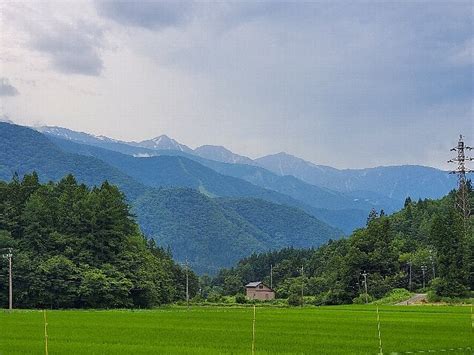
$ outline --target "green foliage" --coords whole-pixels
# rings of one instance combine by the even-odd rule
[[[107,308],[128,307],[150,307],[184,298],[184,271],[173,262],[170,255],[143,237],[131,216],[123,195],[117,187],[105,182],[101,186],[90,189],[78,183],[72,175],[67,176],[57,183],[40,184],[36,173],[22,177],[21,181],[16,177],[9,183],[0,183],[0,248],[12,247],[14,251],[14,304],[18,307],[74,308],[79,307]],[[0,306],[6,306],[7,265],[2,262],[0,266]],[[195,294],[198,288],[196,275],[190,274],[191,293]]]
[[[245,295],[242,293],[238,293],[235,297],[235,302],[239,304],[243,304],[247,303],[247,299]]]
[[[237,262],[238,260],[254,253],[283,248],[292,245],[303,248],[314,247],[322,244],[331,237],[338,238],[340,233],[301,210],[256,199],[243,199],[211,198],[192,189],[161,189],[145,194],[135,201],[133,210],[144,232],[156,239],[160,245],[169,246],[175,258],[179,260],[188,259],[193,269],[200,273],[215,274],[223,267],[227,267]],[[226,293],[235,294],[239,290],[233,290]]]
[[[462,217],[458,212],[451,209],[446,214],[434,216],[431,234],[438,253],[439,266],[438,271],[440,278],[433,281],[433,287],[436,293],[441,296],[458,297],[466,296],[468,291],[469,269],[468,265],[471,251],[468,250],[468,241],[464,233]]]
[[[314,250],[285,249],[280,251],[258,254],[242,260],[234,268],[221,271],[212,283],[217,286],[223,286],[232,275],[242,278],[243,283],[258,280],[269,281],[270,265],[273,265],[273,284],[278,296],[286,298],[295,292],[291,290],[301,284],[299,270],[303,264],[305,272],[304,295],[315,296],[313,304],[340,304],[360,301],[360,295],[365,292],[363,273],[367,272],[367,288],[370,299],[379,299],[383,297],[382,302],[395,302],[398,297],[405,297],[410,291],[422,290],[423,282],[423,267],[425,271],[425,285],[432,289],[440,296],[464,298],[472,287],[472,272],[474,265],[472,254],[474,244],[472,230],[473,218],[471,217],[471,230],[469,234],[464,231],[462,220],[454,205],[454,192],[439,201],[421,200],[415,203],[407,199],[405,209],[390,216],[377,216],[375,210],[369,219],[367,227],[356,231],[348,238],[330,242]],[[411,266],[411,285],[410,282],[410,264]]]
[[[354,304],[364,304],[369,303],[373,301],[373,297],[371,295],[364,293],[361,294],[353,299],[352,302]]]
[[[297,293],[292,293],[288,298],[287,303],[288,301],[288,305],[293,306],[300,306],[303,304],[303,300],[301,296],[302,295],[295,294]]]
[[[409,299],[409,298],[414,294],[403,288],[395,288],[388,293],[382,298],[371,303],[379,305],[388,304],[394,304],[402,302]]]

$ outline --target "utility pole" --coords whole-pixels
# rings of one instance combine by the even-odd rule
[[[421,267],[423,278],[423,290],[425,287],[425,273],[427,269],[427,266],[426,265],[422,265]]]
[[[431,249],[429,250],[430,256],[429,256],[431,263],[432,267],[433,279],[436,278],[435,269],[434,259],[432,254],[433,252],[433,250]]]
[[[412,262],[410,261],[408,262],[409,268],[409,291],[413,290],[412,289]]]
[[[186,263],[180,263],[180,265],[184,266],[185,270],[185,284],[186,300],[187,308],[189,308],[189,271],[188,260],[186,257],[185,262]]]
[[[365,292],[366,304],[368,304],[368,290],[367,279],[368,273],[364,271],[364,273],[362,273],[363,278],[364,276],[364,280]]]
[[[3,258],[8,259],[9,269],[9,310],[11,311],[13,308],[13,294],[12,275],[12,265],[13,249],[11,248],[6,248],[7,252],[6,254],[3,254]]]
[[[270,268],[270,287],[273,291],[273,266],[271,263]]]
[[[466,173],[472,173],[473,171],[466,166],[467,163],[474,160],[474,158],[466,155],[466,151],[472,150],[473,148],[465,145],[464,138],[461,134],[457,146],[450,150],[454,152],[457,152],[457,156],[449,160],[448,159],[448,163],[453,163],[458,165],[450,174],[456,174],[458,177],[458,190],[456,198],[456,206],[460,211],[463,217],[464,221],[464,233],[467,235],[468,231],[470,212],[471,212],[469,202],[469,193],[467,184]]]
[[[186,257],[186,298],[187,308],[189,308],[189,274],[188,261]]]
[[[301,294],[302,304],[302,308],[304,305],[304,267],[302,264],[301,270],[301,274],[302,278],[301,283]]]

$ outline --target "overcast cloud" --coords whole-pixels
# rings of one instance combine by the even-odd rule
[[[253,157],[284,151],[314,162],[339,167],[362,167],[393,164],[425,164],[443,168],[459,133],[464,133],[474,145],[474,71],[473,6],[471,2],[323,2],[319,3],[243,2],[176,2],[72,1],[41,3],[1,3],[0,69],[2,75],[14,82],[21,95],[1,99],[0,112],[23,124],[50,124],[130,140],[140,140],[165,133],[191,147],[207,144],[223,145],[236,152]]]
[[[0,77],[0,96],[15,96],[19,94],[18,90],[12,85],[10,83],[8,79]]]

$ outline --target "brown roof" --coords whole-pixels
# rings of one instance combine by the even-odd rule
[[[263,282],[259,281],[257,282],[251,282],[244,286],[247,288],[256,288],[260,285],[262,285],[266,287],[272,291],[273,291],[270,287],[264,284]]]

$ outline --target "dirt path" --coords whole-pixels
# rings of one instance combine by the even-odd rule
[[[416,294],[409,298],[409,299],[402,302],[397,303],[396,305],[409,305],[421,303],[427,301],[427,294]]]

